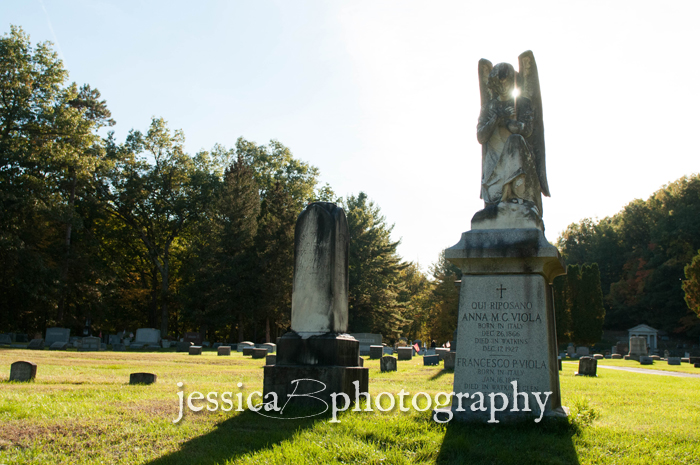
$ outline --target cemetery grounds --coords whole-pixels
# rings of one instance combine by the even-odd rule
[[[512,425],[471,425],[452,422],[442,425],[434,422],[430,411],[355,412],[350,410],[339,415],[340,423],[329,423],[330,415],[298,420],[269,419],[250,411],[188,412],[178,424],[172,424],[179,411],[177,382],[184,382],[185,397],[192,391],[243,394],[262,390],[264,361],[233,352],[230,357],[219,357],[211,349],[198,356],[172,352],[115,352],[35,351],[0,348],[0,464],[169,464],[292,463],[339,463],[580,464],[700,464],[700,379],[630,373],[598,367],[598,378],[575,377],[576,363],[564,363],[560,378],[563,403],[571,409],[570,420]],[[380,373],[378,360],[364,360],[370,371],[370,396],[385,392],[409,391],[406,406],[415,392],[435,393],[452,391],[453,374],[438,367],[423,366],[421,356],[398,363],[398,372]],[[25,360],[39,364],[35,383],[8,382],[11,362]],[[157,383],[149,386],[130,386],[128,374],[141,371],[157,373]],[[647,368],[700,373],[687,364],[672,368],[659,361]],[[636,361],[600,360],[599,365],[641,367]]]

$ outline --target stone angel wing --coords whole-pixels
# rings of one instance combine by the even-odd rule
[[[480,59],[478,64],[479,84],[481,100],[481,105],[482,107],[487,104],[492,97],[487,85],[488,85],[488,78],[493,68],[492,64],[489,60],[485,59]]]
[[[541,96],[537,66],[535,61],[534,54],[528,50],[520,55],[518,59],[519,63],[518,84],[520,91],[520,96],[528,98],[530,101],[534,111],[535,119],[533,123],[533,131],[531,135],[527,140],[528,144],[532,147],[538,176],[541,187],[541,192],[546,196],[550,196],[546,173],[545,143],[544,136],[543,117]],[[482,91],[482,103],[483,101],[483,89]],[[481,61],[479,68],[481,72]]]

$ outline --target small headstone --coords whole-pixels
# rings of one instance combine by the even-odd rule
[[[201,333],[195,332],[186,332],[183,338],[184,342],[191,342],[193,346],[194,345],[198,345],[197,346],[201,345],[202,341],[200,334]]]
[[[415,350],[411,347],[398,347],[397,349],[398,355],[398,359],[399,361],[406,360],[411,360],[413,355],[413,350]]]
[[[68,347],[68,342],[64,342],[58,341],[52,344],[49,348],[51,350],[66,350]]]
[[[382,334],[368,333],[351,333],[350,336],[354,337],[360,344],[359,349],[360,351],[360,355],[369,355],[370,345],[381,345],[383,340]]]
[[[27,347],[28,349],[33,350],[43,350],[44,348],[44,339],[38,338],[40,339],[32,339],[29,343]]]
[[[631,336],[630,339],[630,350],[628,355],[635,360],[639,360],[639,356],[646,356],[648,352],[646,342],[646,338],[641,336]]]
[[[664,350],[664,358],[668,359],[671,356],[670,351],[666,350]]]
[[[455,366],[456,352],[451,351],[445,356],[444,361],[444,370],[454,370]]]
[[[597,376],[596,369],[597,371],[597,361],[594,357],[584,356],[579,359],[579,371],[575,374],[578,376]]]
[[[425,366],[430,366],[439,365],[440,360],[438,355],[426,355],[423,357],[424,365]]]
[[[696,356],[690,356],[689,359],[689,363],[692,364],[700,363],[700,357]]]
[[[10,335],[8,334],[0,334],[0,345],[5,345],[9,346],[12,345],[12,339]]]
[[[229,346],[219,346],[217,349],[217,355],[220,356],[230,356],[231,354],[231,347]]]
[[[190,346],[188,350],[189,350],[189,355],[201,355],[202,353],[202,346]]]
[[[66,328],[49,328],[46,330],[45,345],[50,347],[56,342],[69,342],[70,338],[70,329]]]
[[[150,373],[138,372],[140,373],[131,373],[130,378],[129,385],[141,384],[145,384],[147,385],[155,383],[157,379],[157,375]]]
[[[651,357],[647,356],[640,356],[639,361],[641,365],[651,365],[653,364],[653,360]]]
[[[439,357],[442,362],[450,351],[450,349],[448,348],[435,348],[435,352]]]
[[[610,359],[614,356],[612,355],[616,355],[617,354],[610,355],[612,354],[605,354],[605,359]]]
[[[252,352],[256,349],[252,346],[247,346],[242,348],[242,355],[246,356],[250,356],[254,353]]]
[[[268,349],[266,348],[255,348],[251,349],[252,353],[251,354],[253,359],[261,359],[266,358],[266,357],[268,353]]]
[[[160,344],[161,336],[160,330],[152,328],[140,328],[136,330],[135,340],[131,344],[131,348],[140,349],[149,346],[156,346],[156,348],[161,348]]]
[[[11,368],[9,381],[27,382],[35,379],[37,370],[37,365],[31,362],[23,361],[18,361],[11,364]]]
[[[681,362],[684,363],[690,363],[689,357],[683,357],[682,359],[681,357]]]
[[[681,358],[679,357],[667,357],[667,364],[670,365],[681,365]]]
[[[605,357],[601,354],[594,354],[593,357],[597,360],[605,359],[603,358]]]
[[[571,356],[576,353],[576,349],[573,345],[569,345],[567,348],[567,353],[570,357]]]
[[[194,343],[187,341],[181,341],[177,343],[176,348],[176,352],[189,352],[189,348],[194,345],[192,344]]]
[[[101,339],[98,337],[93,337],[87,336],[89,337],[83,337],[81,341],[81,345],[78,350],[82,352],[85,351],[99,351],[101,347]]]
[[[386,355],[393,355],[394,351],[395,350],[391,347],[385,346],[383,349],[383,354]]]
[[[432,356],[432,355],[436,355],[436,349],[434,348],[427,348],[425,351],[425,355]]]
[[[253,348],[254,346],[255,345],[251,342],[246,341],[242,342],[239,342],[237,345],[237,351],[240,352],[244,352],[242,351],[246,348]]]
[[[657,361],[661,360],[661,357],[657,355],[652,355],[649,357],[653,359],[651,360]]]
[[[266,355],[266,365],[275,365],[276,363],[276,358],[277,356],[273,354],[269,355]]]
[[[121,337],[117,335],[109,335],[108,340],[109,345],[121,344]]]
[[[380,366],[381,372],[397,371],[397,358],[392,356],[383,356],[380,361]]]
[[[576,354],[577,354],[581,357],[585,356],[589,356],[590,353],[588,348],[586,347],[581,346],[576,348]]]
[[[371,345],[369,349],[369,355],[370,359],[379,359],[382,357],[383,351],[383,346],[379,345]]]
[[[161,340],[161,344],[162,348],[166,349],[170,348],[173,343],[174,342],[166,339],[162,339],[164,340]]]

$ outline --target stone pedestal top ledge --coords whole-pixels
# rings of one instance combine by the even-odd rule
[[[486,274],[541,274],[550,284],[556,276],[566,274],[565,266],[557,248],[547,241],[542,231],[534,228],[526,229],[492,229],[472,230],[463,233],[459,242],[453,247],[446,249],[445,253],[446,259],[460,268],[465,275]]]

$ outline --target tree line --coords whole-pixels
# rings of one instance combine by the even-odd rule
[[[392,227],[365,193],[339,198],[330,186],[319,184],[320,170],[294,157],[289,148],[274,140],[264,146],[240,137],[232,149],[216,144],[211,150],[190,154],[184,150],[184,132],[170,129],[163,118],[153,118],[147,130],[131,130],[124,141],[117,141],[112,131],[101,137],[99,132],[116,124],[98,89],[68,83],[68,73],[49,42],[33,45],[22,29],[14,26],[0,40],[0,259],[0,330],[33,333],[52,326],[70,327],[77,333],[89,322],[93,332],[112,333],[144,327],[159,328],[163,336],[179,337],[186,331],[198,331],[210,340],[273,340],[288,329],[290,321],[293,263],[294,224],[299,213],[312,201],[333,201],[346,210],[350,235],[350,330],[357,332],[378,332],[393,340],[401,336],[428,337],[422,300],[434,287],[417,264],[406,262],[396,253],[399,242],[391,239]]]

